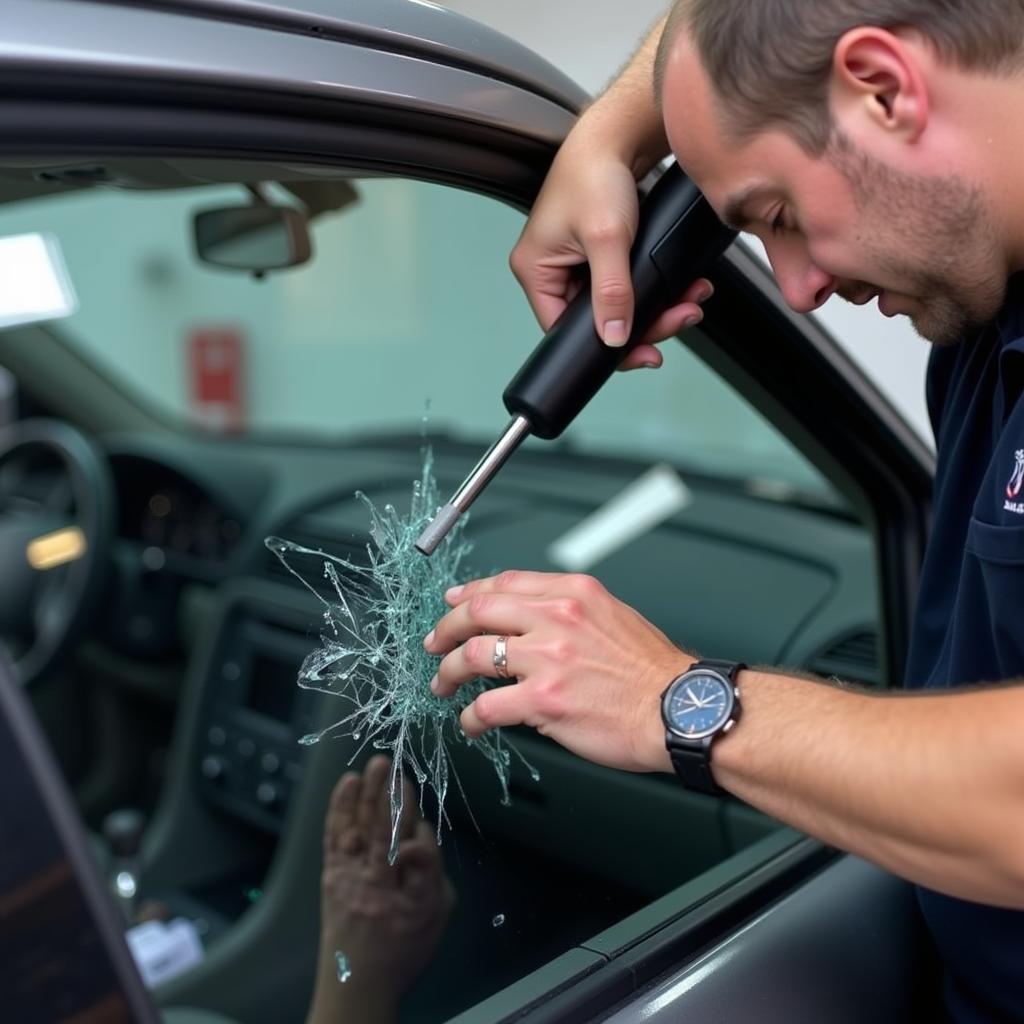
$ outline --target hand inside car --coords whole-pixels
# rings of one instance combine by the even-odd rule
[[[515,678],[514,684],[486,691],[463,711],[460,724],[472,738],[493,727],[526,724],[590,761],[629,771],[670,770],[658,698],[672,679],[690,667],[696,657],[678,648],[641,615],[611,595],[597,580],[589,576],[527,572],[507,572],[451,589],[445,598],[452,607],[424,641],[428,652],[443,656],[434,685],[437,694],[449,697],[462,684],[478,676],[499,676],[493,660],[498,637],[507,637],[507,675]]]
[[[455,901],[454,891],[444,871],[433,828],[418,815],[414,793],[407,781],[398,858],[392,867],[387,859],[391,833],[389,786],[390,758],[378,756],[371,759],[362,776],[350,771],[338,781],[331,798],[324,829],[324,863],[321,881],[321,933],[316,988],[307,1024],[384,1024],[396,1021],[400,998],[433,956]],[[351,976],[341,982],[337,954],[341,952]]]
[[[631,166],[604,147],[590,145],[584,134],[572,133],[558,154],[509,261],[543,329],[547,331],[581,289],[580,266],[590,264],[595,324],[606,344],[621,345],[628,339],[633,313],[633,295],[629,267],[630,248],[637,230],[639,211],[636,183]],[[675,335],[701,321],[703,314],[699,304],[712,295],[711,283],[703,279],[693,283],[681,297],[680,302],[662,314],[649,331],[643,344],[637,346],[624,360],[620,369],[661,366],[662,357],[654,343]]]

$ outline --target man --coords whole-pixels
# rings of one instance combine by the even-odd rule
[[[572,268],[587,259],[593,270],[595,319],[607,344],[622,344],[633,312],[626,257],[637,219],[634,184],[670,147],[723,218],[763,240],[787,302],[798,311],[813,311],[835,293],[860,304],[875,298],[885,315],[907,315],[934,347],[927,385],[939,450],[933,527],[905,681],[923,693],[880,695],[741,666],[723,668],[722,693],[739,680],[743,718],[719,721],[699,751],[671,731],[672,758],[660,712],[660,694],[696,660],[588,577],[512,572],[450,592],[451,609],[424,643],[442,658],[434,687],[446,695],[477,674],[515,676],[517,683],[482,694],[462,715],[470,736],[496,726],[527,723],[591,760],[632,771],[679,771],[694,789],[712,782],[777,818],[918,883],[923,911],[945,961],[947,1005],[956,1021],[1024,1020],[1024,686],[1024,421],[1024,285],[1013,276],[1024,268],[1024,5],[1015,0],[680,0],[616,82],[588,111],[563,145],[511,261],[543,326],[551,324],[572,292]],[[706,716],[712,693],[686,678],[673,685],[673,698],[685,714]],[[676,330],[699,313],[690,301],[664,315],[654,336]],[[657,349],[645,345],[631,355],[629,366],[658,363]]]

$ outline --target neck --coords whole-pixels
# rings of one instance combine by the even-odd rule
[[[962,96],[964,124],[971,125],[962,145],[972,153],[969,159],[987,196],[1001,247],[1006,256],[1007,276],[1024,270],[1024,147],[1020,144],[1024,135],[1024,76],[1018,75],[1011,77],[978,79],[978,76],[964,76],[976,79],[974,88],[968,88]]]

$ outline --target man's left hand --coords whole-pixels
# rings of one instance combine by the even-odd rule
[[[592,762],[630,771],[671,770],[660,713],[660,695],[674,678],[688,669],[696,658],[679,648],[637,612],[612,596],[597,580],[589,576],[510,571],[451,589],[445,596],[451,608],[424,642],[427,652],[443,656],[433,687],[438,696],[452,696],[459,686],[479,676],[500,677],[493,660],[498,639],[507,636],[506,671],[515,683],[486,691],[464,710],[460,720],[466,736],[475,737],[494,727],[526,724]]]

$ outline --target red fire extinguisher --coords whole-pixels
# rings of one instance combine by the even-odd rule
[[[239,329],[228,327],[202,327],[191,330],[187,342],[187,353],[189,366],[190,408],[195,419],[208,429],[223,432],[239,432],[245,427],[244,381],[244,341]]]

